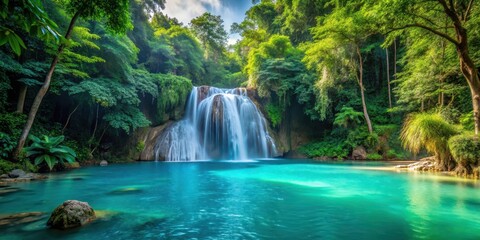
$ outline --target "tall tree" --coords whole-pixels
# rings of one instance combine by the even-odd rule
[[[227,38],[227,33],[224,28],[223,21],[220,16],[216,16],[207,12],[196,18],[191,21],[190,25],[193,31],[200,41],[205,50],[205,55],[207,59],[212,59],[216,61],[220,59],[224,55]]]
[[[321,20],[317,26],[313,28],[314,42],[309,42],[303,46],[306,52],[305,62],[313,69],[317,69],[322,77],[335,74],[335,64],[340,64],[352,70],[355,74],[361,97],[363,113],[369,132],[373,132],[372,123],[369,116],[365,97],[364,76],[364,58],[362,52],[369,51],[371,46],[365,46],[367,39],[374,34],[373,25],[369,18],[363,15],[363,12],[359,11],[359,4],[354,2],[350,2],[344,5],[337,5],[333,12]]]
[[[88,19],[103,19],[107,28],[116,33],[124,33],[132,27],[130,20],[129,5],[129,0],[93,0],[89,1],[77,0],[59,0],[59,3],[64,6],[68,12],[72,14],[72,16],[64,37],[65,38],[58,47],[57,52],[52,61],[42,86],[39,90],[32,105],[26,122],[14,153],[14,158],[18,158],[20,153],[23,148],[41,103],[50,86],[53,74],[62,54],[67,46],[75,25],[79,18]]]
[[[446,40],[455,46],[459,62],[460,70],[465,78],[470,90],[472,102],[475,127],[475,134],[478,136],[480,129],[480,82],[478,69],[479,59],[475,59],[472,53],[472,48],[477,47],[478,49],[478,44],[470,42],[473,36],[478,36],[478,27],[480,23],[478,16],[480,13],[480,5],[478,1],[470,0],[450,0],[408,1],[410,0],[392,1],[385,0],[379,1],[368,0],[365,8],[381,22],[389,36],[391,41],[403,32],[413,29],[423,29],[426,39],[432,36],[438,36]]]

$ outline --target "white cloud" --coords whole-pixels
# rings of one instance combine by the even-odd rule
[[[170,17],[175,17],[181,22],[183,22],[186,26],[192,19],[201,15],[205,12],[211,12],[213,13],[221,11],[222,5],[220,0],[167,0],[165,6],[164,12]]]
[[[244,0],[166,0],[166,6],[163,12],[169,16],[176,18],[185,25],[188,25],[192,19],[201,15],[205,12],[209,12],[215,15],[220,15],[224,21],[224,27],[228,34],[231,26],[234,22],[240,22],[244,19],[245,12],[251,5],[250,1],[246,4],[238,5],[238,1],[246,1]],[[233,44],[241,37],[237,34],[229,35],[228,40],[228,44]]]

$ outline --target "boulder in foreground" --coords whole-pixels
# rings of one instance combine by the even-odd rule
[[[56,208],[51,215],[47,223],[47,226],[58,229],[65,229],[77,227],[84,225],[94,220],[96,217],[94,210],[90,207],[88,203],[75,200],[67,200],[61,205]]]

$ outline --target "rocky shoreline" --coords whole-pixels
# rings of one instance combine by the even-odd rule
[[[43,180],[48,178],[48,176],[46,175],[35,173],[27,173],[24,171],[20,169],[16,169],[9,172],[10,173],[0,175],[0,183],[8,183],[23,182],[27,182],[37,180]]]

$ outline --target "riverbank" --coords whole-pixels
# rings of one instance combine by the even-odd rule
[[[410,173],[419,174],[426,176],[432,176],[432,177],[448,181],[457,182],[471,182],[469,181],[478,182],[480,187],[480,182],[478,176],[473,175],[465,176],[460,176],[454,171],[438,171],[434,170],[435,164],[429,161],[412,161],[407,160],[403,161],[381,161],[386,165],[382,166],[358,166],[353,168],[364,170],[386,171]]]

